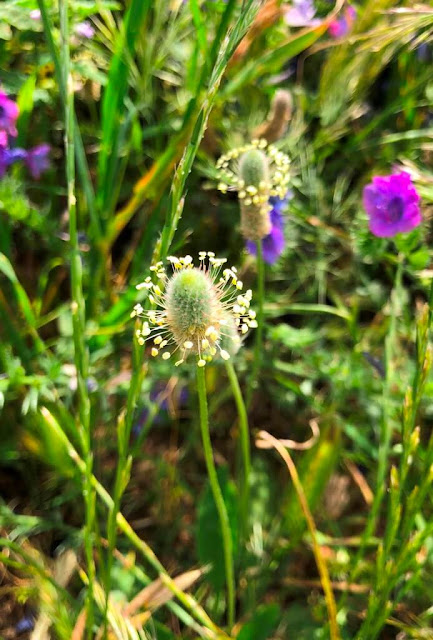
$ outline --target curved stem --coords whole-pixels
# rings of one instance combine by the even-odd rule
[[[241,529],[243,538],[247,535],[248,527],[249,484],[250,480],[251,463],[250,438],[247,412],[237,376],[231,360],[225,362],[227,372],[231,387],[238,411],[240,436],[242,456],[242,480],[240,484],[241,488]]]
[[[263,257],[262,243],[260,239],[256,244],[257,250],[257,320],[258,326],[256,332],[256,336],[254,350],[254,358],[251,376],[249,381],[246,402],[248,408],[251,402],[253,392],[257,384],[257,380],[260,372],[263,346],[263,332],[264,310],[265,284],[265,267]]]
[[[234,623],[235,593],[232,540],[228,515],[219,483],[213,456],[212,447],[209,430],[207,398],[205,376],[204,368],[197,367],[197,388],[199,400],[200,426],[204,453],[211,489],[219,516],[223,546],[224,559],[227,589],[228,615],[228,625],[230,630]]]

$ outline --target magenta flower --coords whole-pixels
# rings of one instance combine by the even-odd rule
[[[371,232],[378,237],[392,237],[399,233],[408,232],[421,224],[422,218],[419,205],[420,197],[413,184],[410,175],[405,171],[387,176],[375,176],[370,184],[365,187],[363,193],[363,203],[369,217],[369,227]]]
[[[0,91],[0,130],[4,131],[13,137],[17,135],[16,125],[16,121],[18,117],[19,113],[19,109],[16,103],[8,97],[5,93]]]
[[[31,175],[35,179],[39,179],[42,173],[48,169],[50,165],[49,155],[50,151],[50,146],[46,144],[42,144],[29,150],[26,155],[25,160],[26,165]]]
[[[343,16],[339,19],[335,19],[329,24],[328,31],[332,38],[337,39],[346,36],[350,31],[356,18],[356,10],[353,6],[349,5],[344,9]]]
[[[95,34],[95,30],[91,23],[88,21],[84,21],[76,25],[74,30],[76,34],[77,35],[84,38],[89,39],[93,38],[94,34]]]
[[[270,212],[270,216],[272,227],[270,233],[262,239],[262,251],[264,261],[268,264],[272,264],[276,262],[282,253],[285,246],[284,229],[283,210],[293,194],[289,190],[283,200],[276,197],[271,197],[270,202],[273,208]],[[257,254],[257,248],[255,243],[247,240],[246,247],[249,253],[253,255]]]

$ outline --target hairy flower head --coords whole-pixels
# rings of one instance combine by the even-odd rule
[[[265,139],[257,139],[248,144],[230,151],[218,160],[217,167],[219,174],[219,190],[224,193],[231,189],[237,191],[241,210],[241,232],[246,239],[257,242],[269,234],[271,227],[269,197],[274,196],[284,198],[290,178],[289,169],[290,161],[287,155],[280,151],[274,145],[269,145]]]
[[[149,300],[154,308],[146,312],[140,303],[135,306],[131,317],[144,317],[143,325],[136,332],[139,343],[144,344],[146,340],[152,342],[151,355],[155,357],[161,354],[163,360],[168,360],[175,354],[180,355],[174,365],[182,364],[190,354],[196,358],[197,364],[200,368],[218,354],[224,359],[228,359],[236,352],[240,335],[257,326],[254,311],[250,309],[251,289],[242,294],[243,284],[238,278],[236,267],[224,268],[226,260],[216,258],[213,252],[199,252],[199,266],[194,266],[191,256],[179,257],[168,257],[174,272],[168,276],[161,261],[152,267],[153,276],[148,276],[137,288],[147,290]]]

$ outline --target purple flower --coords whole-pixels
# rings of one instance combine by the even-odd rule
[[[35,9],[31,11],[29,15],[31,19],[37,21],[41,19],[41,13],[39,9]]]
[[[19,635],[27,632],[32,631],[35,625],[35,620],[33,615],[28,615],[21,618],[15,626],[15,633]]]
[[[369,227],[372,233],[379,237],[393,237],[398,233],[407,232],[421,224],[422,218],[419,205],[420,197],[413,184],[410,175],[405,171],[387,176],[375,176],[370,184],[365,187],[363,193],[363,203],[369,217]]]
[[[284,228],[283,210],[288,202],[293,196],[292,192],[288,191],[284,199],[280,199],[276,197],[271,197],[269,201],[272,206],[270,213],[270,217],[272,226],[271,231],[267,236],[262,239],[262,249],[264,261],[268,264],[272,264],[276,262],[282,253],[285,247]],[[246,247],[249,253],[253,255],[257,254],[257,248],[255,243],[247,240]]]
[[[83,21],[75,26],[75,34],[81,37],[89,39],[93,38],[94,34],[95,34],[95,30],[91,23],[88,21]]]
[[[335,19],[329,24],[328,31],[332,38],[337,39],[346,36],[350,31],[352,27],[356,17],[356,10],[353,6],[349,5],[345,8],[343,16],[339,19]]]
[[[0,145],[0,179],[4,176],[7,170],[11,165],[20,160],[24,160],[26,158],[27,154],[25,150],[20,148],[9,148],[8,146]]]
[[[321,23],[320,19],[314,19],[316,11],[313,0],[293,0],[291,8],[285,13],[285,20],[288,25],[294,27],[298,27],[313,26]]]
[[[19,113],[19,109],[16,103],[8,97],[5,93],[0,91],[0,130],[4,131],[10,135],[15,136],[17,135],[16,126],[16,121],[18,117]]]
[[[48,169],[50,165],[49,155],[50,151],[50,146],[46,144],[42,144],[31,149],[26,153],[25,162],[29,171],[31,175],[34,179],[39,179],[42,173]]]

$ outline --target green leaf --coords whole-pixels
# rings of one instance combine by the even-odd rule
[[[282,344],[286,347],[293,349],[305,347],[311,345],[319,339],[319,334],[308,327],[298,329],[287,324],[279,324],[272,329],[270,333],[271,340]]]
[[[281,616],[280,607],[276,604],[271,604],[267,605],[263,605],[258,607],[251,620],[246,624],[242,628],[237,636],[237,640],[265,640],[269,638],[277,626]]]
[[[201,565],[211,565],[211,570],[207,575],[208,579],[216,590],[220,590],[225,583],[224,560],[222,539],[218,514],[209,483],[208,481],[199,502],[196,535],[199,559]],[[238,544],[238,508],[237,491],[233,482],[229,480],[227,467],[218,468],[218,478],[228,514],[233,543],[233,551],[236,556]]]

